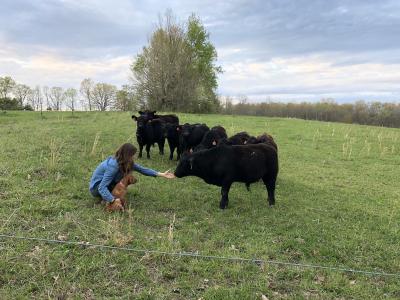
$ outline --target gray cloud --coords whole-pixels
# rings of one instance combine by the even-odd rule
[[[184,21],[193,11],[198,15],[209,30],[212,42],[216,45],[220,57],[219,64],[229,71],[236,64],[261,64],[278,58],[287,59],[295,58],[320,57],[342,77],[341,71],[348,67],[360,65],[383,64],[390,66],[400,64],[400,2],[396,0],[346,0],[307,0],[194,1],[186,2],[169,0],[133,1],[126,0],[116,1],[77,1],[73,0],[55,1],[2,0],[0,12],[0,44],[12,45],[18,59],[3,62],[0,66],[0,72],[21,72],[22,66],[15,61],[46,53],[53,54],[66,60],[86,62],[118,57],[134,57],[147,42],[148,37],[158,20],[158,15],[164,13],[167,8],[171,8],[180,20]],[[373,87],[376,92],[391,91],[396,98],[394,87],[399,76],[391,69],[392,77],[378,78],[374,84],[370,83],[371,77],[344,85],[343,79],[329,84],[319,82],[311,84],[301,81],[303,76],[287,74],[288,81],[279,86],[275,84],[278,80],[258,78],[254,84],[252,79],[232,80],[232,73],[224,73],[221,77],[220,93],[234,94],[241,90],[243,94],[261,95],[272,93],[306,93],[319,94],[341,92],[356,93]],[[273,69],[267,69],[273,77],[275,71],[283,79],[283,74]],[[260,74],[247,72],[251,76],[259,78]],[[355,70],[362,72],[362,67]]]

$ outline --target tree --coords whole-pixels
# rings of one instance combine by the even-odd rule
[[[184,91],[192,91],[191,87],[187,86],[185,90],[180,87],[190,78],[190,55],[188,46],[185,41],[185,34],[183,29],[177,25],[170,11],[165,14],[165,19],[160,18],[158,26],[150,38],[148,46],[143,48],[143,52],[138,55],[136,60],[131,67],[133,74],[135,93],[145,100],[148,107],[159,110],[164,109],[175,111],[182,107],[184,101],[190,101],[190,96]]]
[[[24,84],[16,84],[14,87],[13,92],[15,96],[21,107],[25,106],[24,105],[24,103],[28,96],[31,92],[31,88],[28,86]]]
[[[4,98],[0,98],[0,109],[3,110],[20,110],[21,108],[17,100],[16,99]]]
[[[107,110],[107,108],[111,107],[114,103],[116,93],[117,89],[114,85],[103,83],[97,83],[94,87],[93,89],[92,98],[94,106],[96,106],[98,110],[103,111]]]
[[[50,110],[52,109],[51,104],[50,95],[50,91],[48,86],[43,86],[42,90],[44,97],[45,95],[46,101],[46,110]]]
[[[219,106],[215,92],[217,85],[215,72],[221,70],[213,64],[216,57],[216,50],[208,40],[208,35],[198,18],[192,16],[189,20],[187,28],[176,23],[171,11],[167,11],[164,18],[160,18],[159,25],[150,37],[149,45],[143,48],[142,53],[138,54],[135,61],[131,66],[133,85],[137,96],[143,100],[148,108],[165,110],[198,112],[211,110],[211,106]]]
[[[43,97],[42,92],[40,86],[36,86],[32,91],[31,89],[30,96],[33,110],[40,110],[41,114],[42,117],[43,113]]]
[[[10,76],[6,76],[4,77],[0,77],[0,98],[8,98],[8,94],[11,93],[16,84],[16,83]]]
[[[89,78],[85,78],[87,79],[82,80],[80,87],[80,92],[81,94],[84,98],[84,106],[88,105],[87,106],[90,112],[92,110],[93,102],[92,97],[94,85],[93,81]]]
[[[121,90],[117,90],[115,101],[114,108],[118,110],[125,111],[133,111],[138,109],[138,105],[137,100],[134,95],[134,93],[133,93],[128,85],[123,85]]]
[[[67,107],[71,110],[73,116],[75,109],[76,104],[77,90],[73,88],[68,88],[65,92],[65,98]]]
[[[52,109],[57,111],[61,110],[63,104],[65,99],[65,95],[64,91],[62,87],[52,87],[50,90],[49,94],[50,106]]]
[[[217,110],[219,106],[219,102],[216,95],[217,83],[217,74],[222,72],[222,67],[214,65],[217,58],[217,53],[212,43],[210,42],[208,33],[198,17],[194,13],[188,18],[187,40],[190,46],[192,57],[192,67],[194,68],[198,83],[197,88],[197,99],[204,99],[200,103],[200,107],[203,107],[204,112]]]

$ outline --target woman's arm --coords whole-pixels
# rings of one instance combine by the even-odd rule
[[[159,172],[149,168],[144,167],[134,162],[133,169],[134,170],[144,175],[148,176],[157,177],[157,176],[166,178],[170,179],[175,178],[174,174],[169,172],[169,170],[165,172]]]
[[[101,181],[98,187],[98,190],[100,194],[104,201],[111,202],[114,200],[114,196],[112,195],[108,189],[108,187],[112,182],[118,171],[119,170],[117,170],[113,168],[107,168]]]

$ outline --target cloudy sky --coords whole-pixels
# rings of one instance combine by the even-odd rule
[[[400,102],[400,0],[367,0],[353,1],[322,0],[208,1],[176,1],[162,0],[140,1],[118,0],[71,0],[55,1],[1,0],[0,17],[0,76],[10,75],[18,82],[33,86],[38,84],[51,86],[78,87],[83,78],[89,77],[97,81],[112,83],[118,86],[129,82],[129,66],[136,55],[146,43],[160,16],[170,7],[179,20],[184,21],[193,12],[199,16],[210,33],[210,38],[218,52],[218,65],[222,66],[224,73],[220,75],[218,93],[222,95],[239,96],[247,95],[251,101],[280,100],[285,101],[318,100],[329,96],[340,102],[363,99]]]

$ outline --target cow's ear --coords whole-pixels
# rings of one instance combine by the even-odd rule
[[[134,115],[132,115],[132,120],[133,118],[136,122],[138,118]]]
[[[145,113],[142,111],[138,111],[139,114],[142,115]]]

